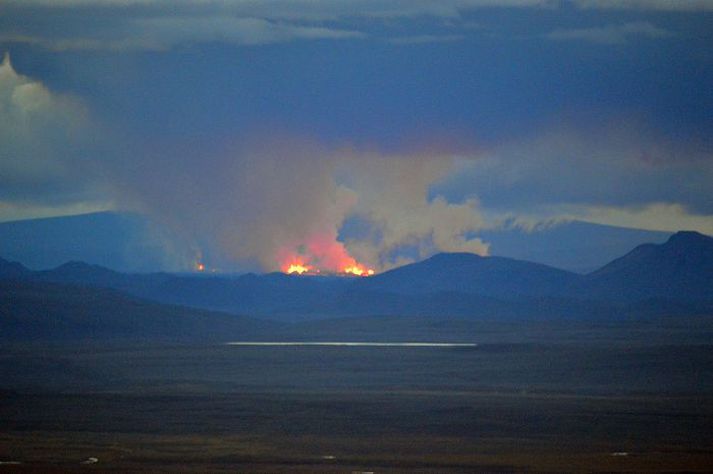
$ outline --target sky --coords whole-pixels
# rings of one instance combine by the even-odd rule
[[[545,223],[571,219],[648,230],[713,232],[713,1],[625,0],[546,1],[542,0],[311,0],[0,0],[0,54],[7,53],[0,69],[0,221],[111,210],[139,213],[156,222],[178,269],[205,261],[214,268],[276,270],[292,259],[301,259],[329,271],[351,259],[379,271],[442,251],[465,251],[488,255],[489,245],[478,233],[509,225],[533,230]]]

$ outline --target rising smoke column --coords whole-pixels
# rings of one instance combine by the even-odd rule
[[[465,235],[483,226],[475,201],[451,205],[441,198],[428,199],[429,186],[448,172],[453,161],[451,157],[428,153],[400,155],[327,148],[306,140],[262,135],[248,140],[207,148],[160,144],[143,150],[141,162],[115,169],[125,202],[169,226],[187,246],[214,256],[214,260],[229,261],[240,266],[255,266],[264,271],[286,271],[294,263],[316,271],[335,273],[368,273],[369,269],[380,270],[396,264],[388,258],[395,248],[406,243],[429,241],[419,251],[421,256],[434,251],[472,251],[485,254],[488,247],[480,241],[467,239]],[[381,230],[382,237],[379,241],[351,238],[343,242],[337,237],[346,218],[356,214],[365,217]]]

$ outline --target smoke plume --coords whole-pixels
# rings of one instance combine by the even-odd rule
[[[114,169],[124,206],[146,213],[173,230],[195,259],[210,256],[209,266],[220,266],[228,262],[229,267],[281,270],[288,258],[298,258],[324,271],[335,272],[358,262],[379,271],[407,261],[398,252],[403,246],[411,249],[411,260],[438,251],[468,251],[487,254],[487,245],[479,240],[466,237],[484,225],[475,201],[452,205],[440,196],[429,198],[429,186],[449,171],[454,158],[431,153],[385,154],[347,149],[332,149],[301,139],[264,136],[210,149],[157,147],[140,161]],[[345,220],[355,216],[369,224],[369,235],[339,236]]]

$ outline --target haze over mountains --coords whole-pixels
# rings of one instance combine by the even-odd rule
[[[101,336],[129,334],[132,329],[147,336],[162,334],[180,339],[182,334],[205,338],[265,329],[255,318],[286,322],[349,317],[382,316],[489,319],[616,318],[713,314],[713,238],[694,232],[678,232],[662,244],[643,244],[592,273],[583,275],[535,263],[501,257],[482,257],[468,253],[438,254],[426,260],[366,278],[299,276],[277,273],[234,276],[201,276],[161,273],[137,274],[122,273],[81,262],[70,262],[50,270],[32,271],[18,263],[1,260],[3,334],[29,336],[35,326],[39,335],[55,333],[68,337],[75,325],[77,331]]]
[[[9,260],[18,261],[33,270],[53,268],[69,261],[81,261],[125,272],[176,271],[180,267],[179,252],[170,249],[170,240],[160,226],[137,214],[109,212],[26,220],[0,223],[0,256]],[[584,273],[592,271],[643,243],[663,243],[671,233],[622,228],[575,221],[561,221],[529,229],[513,224],[507,224],[498,229],[484,230],[477,235],[490,245],[490,254],[541,263],[568,270]]]
[[[168,255],[161,245],[160,236],[149,222],[137,215],[127,213],[102,212],[96,213],[5,222],[0,223],[0,256],[10,260],[20,261],[29,268],[36,270],[56,267],[69,261],[76,260],[104,266],[120,271],[135,271],[143,272],[164,269]]]

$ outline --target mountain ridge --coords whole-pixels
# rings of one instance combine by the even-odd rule
[[[132,296],[164,303],[286,321],[372,315],[453,315],[475,317],[498,315],[509,318],[526,317],[598,317],[638,311],[643,314],[659,311],[651,301],[661,301],[660,308],[673,311],[678,307],[683,311],[706,307],[705,301],[713,301],[713,238],[693,232],[676,233],[663,244],[643,244],[588,275],[582,275],[541,264],[503,257],[486,257],[465,253],[444,253],[370,277],[356,278],[312,277],[278,274],[227,276],[198,276],[162,273],[128,274],[81,262],[69,262],[51,270],[32,272],[5,261],[0,262],[0,277],[12,267],[16,279],[116,289]]]
[[[660,297],[687,299],[700,299],[713,298],[713,238],[694,231],[681,231],[674,234],[663,244],[643,244],[588,275],[589,284],[595,293],[605,293],[612,288],[625,288],[629,294],[618,296],[629,299]]]
[[[19,261],[29,268],[35,270],[53,268],[67,261],[80,260],[124,272],[176,271],[180,268],[183,260],[167,250],[164,242],[171,242],[171,231],[143,215],[124,212],[105,211],[85,214],[0,222],[0,256]],[[467,238],[478,237],[489,244],[491,255],[507,257],[541,263],[579,273],[586,273],[601,266],[643,242],[663,242],[671,233],[604,225],[572,220],[552,222],[530,228],[521,226],[514,222],[505,222],[496,228],[483,230]],[[209,251],[205,256],[207,265],[211,267],[211,255]],[[349,239],[349,224],[343,229]],[[552,242],[557,242],[556,250]]]
[[[440,253],[422,261],[402,266],[361,281],[362,286],[369,288],[387,288],[404,293],[411,294],[427,291],[444,290],[456,291],[493,296],[528,296],[557,295],[562,285],[570,285],[579,280],[580,276],[572,272],[555,268],[548,265],[503,257],[487,257],[466,253]]]

